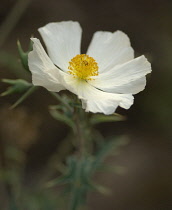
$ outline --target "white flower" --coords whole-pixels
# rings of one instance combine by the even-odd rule
[[[81,36],[82,30],[78,22],[68,21],[62,22],[50,23],[43,27],[38,29],[46,45],[49,56],[46,53],[38,39],[32,37],[33,45],[33,51],[30,52],[28,58],[29,67],[32,74],[32,80],[34,85],[44,87],[50,91],[57,92],[66,89],[77,95],[79,99],[81,99],[83,108],[88,112],[110,114],[114,113],[118,106],[128,109],[133,103],[133,95],[143,90],[146,84],[146,79],[145,75],[151,72],[151,68],[150,64],[144,56],[139,57],[134,59],[134,52],[130,44],[128,36],[120,31],[112,32],[99,31],[95,33],[89,46],[86,54],[81,54],[80,50]]]

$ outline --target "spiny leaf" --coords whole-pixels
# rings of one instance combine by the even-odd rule
[[[21,103],[29,96],[35,91],[37,87],[33,86],[31,88],[26,91],[28,92],[26,92],[13,104],[10,108],[12,109],[19,105]]]
[[[2,79],[2,82],[6,83],[11,85],[5,92],[1,93],[1,96],[4,96],[15,93],[20,93],[24,92],[30,88],[31,86],[32,88],[32,84],[31,84],[24,80],[20,79],[13,80],[9,79]]]
[[[73,181],[73,176],[74,178],[76,171],[76,169],[77,165],[76,167],[77,162],[75,157],[71,157],[67,159],[67,169],[63,176],[60,177],[50,181],[44,186],[47,187],[52,187],[56,185],[59,185],[68,183]]]
[[[70,101],[70,98],[65,95],[60,96],[60,95],[54,92],[49,91],[49,93],[55,97],[63,106],[61,110],[65,111],[63,112],[70,111],[68,112],[73,113],[73,108],[69,105]],[[57,109],[59,109],[58,107]]]
[[[56,109],[52,109],[51,106],[49,111],[50,113],[55,119],[60,121],[64,123],[73,129],[75,129],[75,124],[72,119],[63,112],[64,113],[62,113]],[[60,109],[60,106],[59,107]]]
[[[33,43],[34,42],[30,41],[28,49],[28,51],[24,52],[22,48],[19,40],[17,41],[18,51],[20,56],[21,62],[24,68],[28,71],[29,71],[28,60],[28,54],[33,48]]]

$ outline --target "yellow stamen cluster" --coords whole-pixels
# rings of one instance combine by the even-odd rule
[[[76,55],[76,56],[70,60],[68,69],[69,69],[68,73],[69,73],[75,77],[83,80],[93,80],[92,76],[97,76],[98,74],[98,66],[95,60],[91,57],[85,54]]]

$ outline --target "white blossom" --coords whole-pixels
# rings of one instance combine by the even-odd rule
[[[64,22],[50,23],[43,27],[38,29],[44,41],[47,48],[48,56],[37,38],[32,38],[33,44],[33,51],[29,52],[28,61],[29,67],[32,74],[33,85],[45,87],[48,91],[58,92],[66,89],[77,95],[82,102],[82,107],[88,112],[110,114],[114,113],[118,106],[127,109],[133,104],[133,95],[143,90],[146,84],[146,79],[145,75],[151,72],[151,65],[143,55],[134,59],[134,53],[127,35],[121,31],[117,31],[113,33],[104,31],[95,32],[86,54],[81,54],[80,50],[81,44],[81,38],[82,30],[78,22],[68,21],[62,21]]]

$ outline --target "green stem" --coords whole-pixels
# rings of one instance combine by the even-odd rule
[[[75,182],[73,184],[71,194],[71,199],[70,210],[78,210],[79,206],[80,206],[80,202],[82,198],[82,186],[79,186],[81,177],[81,160],[78,160],[77,166],[75,174]]]
[[[72,109],[68,103],[66,103],[66,102],[61,96],[54,92],[49,91],[50,94],[60,102],[65,105],[67,109],[69,109],[72,113]]]
[[[76,134],[78,138],[78,153],[80,158],[82,159],[83,155],[84,157],[85,149],[85,139],[83,133],[84,132],[81,117],[81,113],[79,112],[84,110],[81,110],[77,108],[76,107],[75,114],[76,112],[75,116],[76,122],[75,120],[76,124]]]

